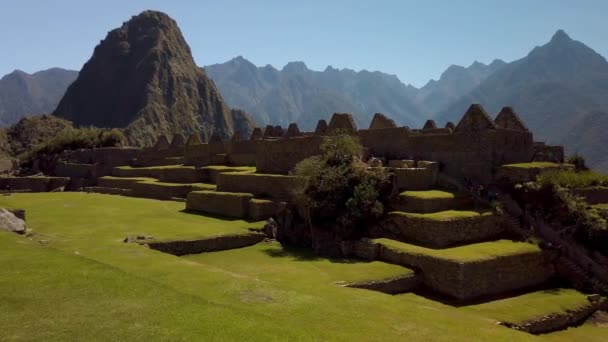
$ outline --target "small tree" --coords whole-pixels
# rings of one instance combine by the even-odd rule
[[[340,238],[347,239],[362,236],[373,221],[383,215],[386,203],[391,190],[388,174],[382,169],[371,169],[364,163],[360,159],[362,148],[357,137],[345,132],[338,132],[325,138],[321,146],[321,155],[306,159],[296,165],[293,174],[304,179],[302,186],[296,190],[296,197],[299,203],[305,210],[305,219],[310,226],[333,230]]]

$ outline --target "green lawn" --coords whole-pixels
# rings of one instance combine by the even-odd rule
[[[455,198],[454,194],[450,192],[438,190],[427,190],[425,191],[405,191],[400,193],[400,196],[417,198],[420,199],[451,199]]]
[[[510,255],[515,255],[533,252],[541,252],[540,248],[536,245],[524,242],[516,242],[509,240],[502,240],[478,243],[462,246],[443,249],[434,249],[382,238],[380,239],[374,239],[373,242],[383,244],[381,245],[415,255],[420,255],[459,262],[471,262],[487,260]]]
[[[224,220],[182,213],[184,203],[85,193],[48,193],[44,194],[20,194],[0,197],[0,206],[26,208],[29,227],[37,233],[30,238],[0,231],[0,340],[69,341],[145,341],[328,340],[352,341],[369,340],[396,341],[534,341],[548,339],[567,341],[574,339],[603,340],[608,330],[588,325],[561,333],[537,337],[495,325],[495,313],[467,307],[456,308],[416,295],[392,296],[373,291],[340,287],[333,282],[383,278],[409,271],[392,265],[317,258],[302,250],[283,249],[275,243],[265,243],[242,249],[184,257],[177,257],[121,241],[128,235],[137,234],[171,238],[186,238],[243,232],[249,227],[262,225],[238,220]]]
[[[461,219],[466,218],[470,218],[482,216],[491,215],[491,212],[464,211],[460,210],[447,210],[449,211],[444,211],[424,214],[420,213],[410,213],[397,211],[389,213],[391,215],[398,215],[422,219],[440,221],[448,221]]]

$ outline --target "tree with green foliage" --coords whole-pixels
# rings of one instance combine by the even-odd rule
[[[304,180],[301,187],[296,190],[296,197],[300,206],[304,208],[305,218],[309,226],[333,231],[337,236],[343,239],[348,239],[362,236],[371,223],[383,215],[391,188],[388,173],[382,168],[369,168],[367,164],[361,161],[362,147],[357,137],[345,132],[338,132],[325,138],[321,146],[321,155],[305,159],[296,165],[293,174],[300,177]]]

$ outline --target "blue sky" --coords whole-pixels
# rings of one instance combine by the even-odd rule
[[[270,64],[278,68],[290,61],[304,61],[310,69],[323,70],[327,65],[342,68],[377,70],[397,75],[403,82],[421,86],[432,78],[437,78],[450,64],[469,65],[475,60],[488,63],[497,58],[509,61],[525,56],[533,47],[546,43],[557,29],[564,29],[572,38],[582,41],[604,56],[608,56],[607,23],[608,1],[516,0],[504,1],[486,0],[402,1],[396,0],[324,0],[293,1],[289,0],[212,0],[151,1],[133,0],[78,1],[74,0],[0,0],[0,76],[17,69],[31,72],[55,66],[78,70],[90,57],[94,48],[107,32],[146,8],[165,11],[178,22],[198,64],[202,66],[226,61],[240,54],[257,65]]]

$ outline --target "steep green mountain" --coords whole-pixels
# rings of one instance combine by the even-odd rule
[[[285,125],[296,121],[300,127],[306,130],[312,130],[320,118],[326,119],[332,112],[348,112],[353,113],[357,124],[362,127],[368,126],[374,113],[381,112],[395,119],[399,123],[409,125],[419,125],[424,120],[420,116],[420,111],[413,98],[418,89],[403,84],[396,76],[379,72],[357,71],[328,67],[323,71],[312,71],[302,62],[290,62],[283,69],[278,70],[271,66],[257,67],[246,59],[239,56],[226,63],[207,66],[205,69],[217,85],[225,99],[230,105],[247,110],[261,124],[276,124]]]
[[[243,135],[248,135],[252,129],[252,123],[246,114],[233,112],[224,102],[216,87],[203,70],[196,66],[189,47],[175,21],[164,13],[152,11],[145,11],[126,22],[119,28],[110,31],[95,49],[91,58],[83,67],[76,81],[70,86],[54,112],[55,115],[72,121],[76,126],[91,125],[99,127],[113,127],[124,128],[131,145],[152,145],[158,136],[180,134],[186,136],[192,133],[199,133],[208,139],[214,130],[226,138],[232,135],[237,127]]]
[[[600,113],[608,112],[608,63],[606,59],[584,44],[569,37],[564,31],[560,30],[555,33],[550,42],[542,46],[534,48],[526,57],[512,62],[504,66],[490,76],[474,89],[439,112],[436,121],[441,122],[457,120],[471,103],[480,103],[489,111],[495,113],[503,106],[508,105],[514,107],[521,117],[534,132],[537,138],[551,143],[565,144],[569,152],[598,151],[600,140],[592,138],[598,135],[585,133],[587,129],[607,131],[608,123]],[[589,154],[590,164],[595,166],[606,165],[608,154],[593,152]]]
[[[16,70],[0,79],[0,126],[8,126],[15,123],[24,117],[33,115],[46,114],[53,111],[69,85],[76,79],[79,72],[75,71],[56,68],[46,70],[37,72],[33,74],[29,74],[19,70]]]
[[[447,105],[465,95],[471,91],[488,77],[507,64],[503,60],[496,59],[491,64],[487,65],[476,61],[466,68],[461,66],[452,65],[442,73],[439,80],[431,80],[416,93],[415,101],[428,112],[434,113],[442,109]]]

